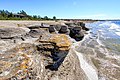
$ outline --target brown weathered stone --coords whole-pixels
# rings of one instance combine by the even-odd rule
[[[68,37],[64,34],[53,34],[50,39],[50,41],[56,44],[56,46],[58,46],[60,48],[64,48],[65,47],[64,51],[65,50],[69,50],[70,46],[71,46],[71,42]]]
[[[46,35],[45,37],[45,35],[40,38],[42,39],[39,39],[36,41],[44,44],[50,43],[53,44],[53,45],[58,47],[59,48],[61,49],[59,50],[69,50],[69,49],[71,45],[72,44],[67,35],[63,34],[53,34],[49,35],[50,34]]]

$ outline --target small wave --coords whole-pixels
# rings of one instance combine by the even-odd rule
[[[116,25],[116,22],[113,21],[102,21],[101,22],[99,21],[99,22],[93,23],[91,24],[91,23],[90,24],[86,24],[92,28],[92,31],[93,33],[97,33],[98,30],[101,30],[101,32],[102,33],[101,36],[103,36],[105,38],[105,37],[109,37],[109,38],[120,38],[120,23],[118,24],[118,21]],[[119,22],[120,22],[120,21]]]
[[[80,61],[80,65],[82,69],[83,69],[89,80],[98,80],[98,74],[96,70],[88,63],[87,62],[83,57],[84,56],[80,53],[76,51],[75,52],[77,55]],[[94,76],[94,77],[93,78],[93,76]]]
[[[110,26],[111,22],[112,21],[108,21],[104,22],[99,23],[99,25],[97,25],[102,27],[105,26]]]
[[[119,36],[120,36],[120,32],[114,32]]]
[[[115,24],[116,23],[111,23],[110,25],[110,29],[119,29],[120,28],[119,25]]]

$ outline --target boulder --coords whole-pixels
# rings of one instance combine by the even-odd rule
[[[89,30],[85,25],[85,23],[81,22],[77,22],[77,25],[82,27],[82,29],[88,31]]]
[[[82,40],[83,36],[84,38],[84,33],[82,32],[81,27],[73,27],[75,28],[71,28],[70,31],[70,37],[74,38],[77,42],[78,41]]]
[[[25,35],[27,33],[29,32],[27,31],[30,31],[25,28],[0,28],[0,38],[6,38],[6,39],[8,38],[12,38],[18,36]]]
[[[58,31],[61,29],[61,25],[55,25],[55,29]]]
[[[55,25],[50,25],[49,27],[49,31],[50,33],[53,32],[59,31],[61,29],[61,25],[55,24],[57,25],[53,24]]]
[[[38,37],[39,35],[39,31],[34,29],[32,29],[32,31],[31,29],[29,33],[30,35],[30,36],[34,37]]]
[[[75,26],[77,27],[73,27],[72,30],[74,33],[79,33],[81,30],[82,29],[81,26]]]
[[[50,25],[49,28],[49,32],[51,33],[56,31],[54,26],[52,25]]]
[[[85,27],[82,27],[83,30],[88,31],[89,31],[89,28],[88,28],[84,26]]]
[[[74,23],[65,23],[65,25],[70,26]]]
[[[49,32],[48,31],[44,29],[40,29],[42,28],[38,29],[31,29],[28,34],[32,37],[35,38],[40,38],[38,37],[44,34]]]
[[[53,34],[50,39],[50,41],[56,44],[56,45],[59,49],[60,50],[69,50],[71,45],[71,42],[67,36],[68,35],[62,34]]]
[[[71,45],[71,41],[69,39],[67,35],[63,34],[50,34],[52,35],[48,34],[47,35],[43,35],[40,40],[39,38],[37,41],[37,42],[44,43],[44,44],[49,43],[53,43],[51,44],[59,50],[69,50]]]
[[[77,41],[79,41],[83,39],[84,38],[84,34],[81,30],[79,33],[75,34],[74,39]]]
[[[38,29],[42,26],[40,25],[31,25],[26,28],[33,29]]]
[[[59,33],[66,34],[68,34],[69,36],[70,30],[69,32],[68,26],[64,25],[65,26],[61,26],[61,30],[60,28]]]
[[[61,26],[61,30],[60,28],[59,33],[66,33],[68,29],[68,26]]]

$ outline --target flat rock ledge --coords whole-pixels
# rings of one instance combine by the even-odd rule
[[[68,35],[64,34],[62,34],[50,33],[48,29],[44,28],[33,29],[25,28],[1,28],[0,31],[0,80],[87,80],[87,78],[83,70],[81,69],[79,60],[77,56],[74,52],[72,52],[70,48],[71,48],[72,43],[69,38]]]

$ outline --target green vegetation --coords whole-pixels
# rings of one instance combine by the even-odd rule
[[[53,16],[53,20],[56,20],[56,18],[57,17]]]
[[[40,15],[29,15],[23,10],[19,11],[21,12],[13,13],[6,10],[0,10],[0,20],[56,20],[56,18],[57,17],[53,16],[53,19],[48,17],[48,16],[41,17]]]

